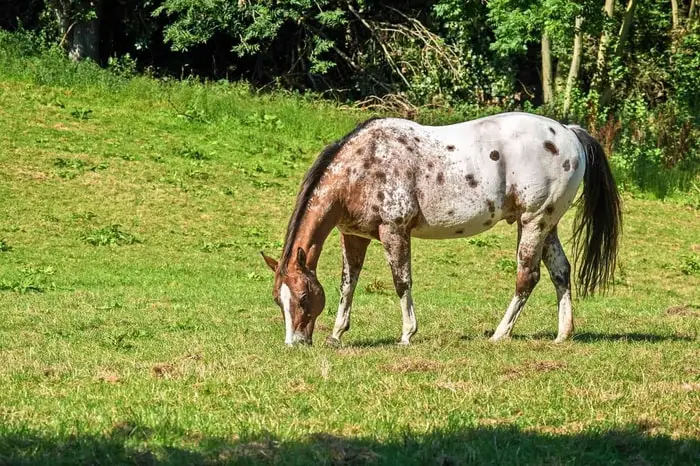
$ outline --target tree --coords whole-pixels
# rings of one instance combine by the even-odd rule
[[[61,43],[66,49],[70,57],[75,60],[89,58],[95,61],[99,61],[100,53],[99,47],[100,41],[100,23],[99,18],[102,7],[103,0],[50,0],[49,5],[57,20],[59,33],[61,37]]]

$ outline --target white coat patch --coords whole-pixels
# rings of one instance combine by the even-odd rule
[[[282,303],[283,310],[285,323],[285,344],[289,345],[293,345],[293,327],[291,313],[291,292],[288,286],[283,283],[280,289],[280,299]]]

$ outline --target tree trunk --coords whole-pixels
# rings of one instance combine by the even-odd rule
[[[70,58],[76,61],[88,58],[96,62],[99,61],[99,47],[100,35],[99,18],[95,18],[84,22],[77,22],[74,26],[71,32],[71,40],[68,53]]]
[[[679,15],[678,4],[678,0],[671,0],[672,14],[672,21],[673,29],[676,30],[679,26]]]
[[[564,105],[563,110],[564,116],[567,116],[570,108],[572,95],[575,83],[578,77],[580,67],[582,51],[582,33],[581,28],[583,21],[583,17],[577,16],[575,22],[575,29],[574,42],[571,65],[569,71],[566,85]]]
[[[553,100],[554,94],[552,78],[552,71],[551,48],[550,39],[545,31],[542,36],[541,48],[542,58],[542,76],[543,98],[544,103],[549,105]]]
[[[618,36],[617,44],[615,48],[614,55],[616,57],[621,57],[633,20],[636,6],[636,0],[628,0],[626,11],[623,20]],[[608,104],[612,96],[613,88],[611,83],[608,83],[600,94],[599,103],[601,107]]]
[[[58,23],[61,37],[60,45],[66,48],[70,58],[77,61],[86,58],[98,61],[100,57],[99,51],[100,35],[100,16],[103,0],[84,0],[80,3],[69,0],[51,0],[50,4]]]
[[[692,20],[695,16],[696,10],[696,4],[695,0],[691,0],[691,1],[688,13],[688,19]]]
[[[610,39],[610,35],[606,26],[604,26],[601,34],[596,65],[596,74],[594,82],[595,86],[598,87],[604,78],[607,71],[607,62],[606,58],[607,54],[607,49]],[[605,0],[604,10],[608,19],[613,19],[615,0]]]

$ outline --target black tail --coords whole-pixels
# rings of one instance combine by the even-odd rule
[[[619,237],[622,230],[622,216],[619,194],[604,151],[600,143],[583,129],[577,126],[570,127],[584,148],[586,156],[586,164],[583,193],[578,202],[578,209],[574,223],[573,242],[575,266],[578,270],[577,291],[583,297],[595,293],[596,289],[604,292],[614,276]]]

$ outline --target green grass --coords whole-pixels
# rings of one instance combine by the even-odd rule
[[[501,464],[505,463],[696,464],[700,459],[700,217],[697,209],[679,203],[625,197],[626,219],[618,279],[613,295],[575,302],[577,335],[573,342],[553,345],[556,320],[554,287],[543,278],[518,323],[514,340],[494,345],[485,340],[502,316],[513,289],[514,229],[502,224],[476,239],[414,243],[414,293],[420,330],[410,348],[393,345],[400,332],[400,312],[380,245],[371,246],[355,300],[352,327],[341,350],[319,344],[330,331],[338,298],[340,262],[337,234],[330,238],[318,269],[329,303],[317,326],[316,347],[285,349],[280,311],[271,299],[272,277],[257,252],[261,249],[277,257],[300,177],[322,147],[367,117],[293,95],[252,95],[246,87],[219,84],[159,83],[146,78],[124,79],[84,66],[15,58],[0,54],[0,276],[0,464],[288,463],[293,464]],[[570,232],[570,215],[566,216],[561,231]]]

